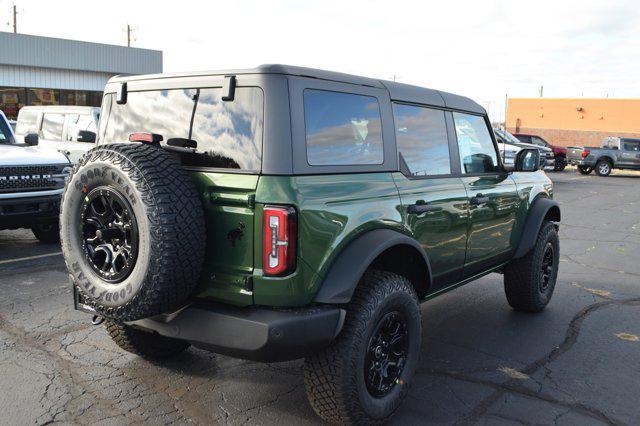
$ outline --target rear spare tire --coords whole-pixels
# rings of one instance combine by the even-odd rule
[[[60,219],[62,250],[69,273],[84,303],[94,308],[100,316],[119,321],[131,321],[173,311],[183,304],[196,286],[201,272],[205,246],[205,228],[202,204],[192,180],[169,153],[152,146],[134,143],[101,145],[89,151],[76,165],[63,193]]]

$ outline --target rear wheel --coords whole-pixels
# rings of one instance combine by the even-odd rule
[[[110,321],[105,321],[105,327],[111,338],[120,348],[145,358],[154,360],[168,358],[176,355],[186,350],[191,345],[187,342],[170,338],[150,332],[143,331],[121,323]]]
[[[605,177],[607,176],[611,173],[612,169],[612,166],[609,160],[599,160],[595,167],[596,175]]]
[[[587,166],[577,166],[578,171],[582,174],[584,175],[588,175],[589,174],[593,171],[593,167]]]
[[[544,222],[538,236],[535,244],[531,251],[523,257],[512,261],[504,270],[504,287],[508,302],[513,309],[528,312],[541,312],[550,301],[554,291],[558,272],[559,260],[559,240],[556,225],[551,222]]]
[[[60,238],[60,234],[58,220],[53,222],[48,222],[40,223],[36,224],[31,228],[32,232],[37,239],[44,243],[55,243],[59,242]]]
[[[567,164],[565,159],[562,157],[556,157],[555,160],[554,167],[554,171],[563,171],[565,168]]]
[[[310,403],[319,416],[327,421],[345,424],[381,424],[392,415],[406,396],[409,384],[418,363],[421,338],[421,320],[417,297],[409,281],[405,278],[388,272],[370,271],[363,278],[347,308],[347,314],[343,331],[329,348],[305,360],[304,369],[304,381]]]

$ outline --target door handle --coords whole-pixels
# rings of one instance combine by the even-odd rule
[[[418,204],[409,205],[407,208],[407,212],[410,214],[420,214],[428,212],[431,212],[442,211],[442,207],[427,204],[417,203]]]
[[[480,193],[479,195],[470,199],[470,204],[473,205],[482,205],[488,203],[490,200],[491,199],[487,196],[482,196]]]

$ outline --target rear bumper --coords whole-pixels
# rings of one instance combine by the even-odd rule
[[[586,166],[593,167],[594,163],[591,161],[587,161],[581,158],[580,159],[574,158],[568,158],[568,164],[576,166]]]
[[[53,195],[39,196],[25,196],[21,194],[15,198],[9,198],[9,194],[4,194],[7,198],[0,198],[0,229],[30,228],[37,223],[57,220],[60,209],[61,191],[55,191]]]
[[[134,327],[157,333],[164,336],[187,341],[198,347],[234,357],[264,362],[286,361],[305,357],[329,345],[336,337],[342,328],[345,316],[345,310],[330,306],[323,306],[284,310],[257,307],[241,308],[218,304],[214,305],[191,305],[174,314],[135,321],[128,324]],[[81,305],[77,305],[78,309],[84,310]]]

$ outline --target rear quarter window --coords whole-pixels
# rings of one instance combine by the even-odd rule
[[[307,161],[310,166],[371,165],[379,165],[383,163],[384,158],[380,107],[376,97],[346,93],[312,89],[305,89],[304,94],[304,108]]]

